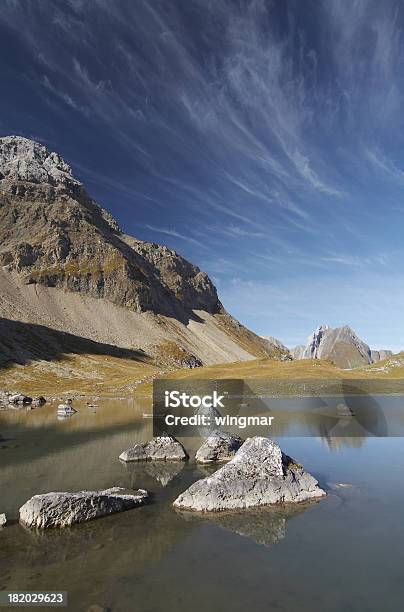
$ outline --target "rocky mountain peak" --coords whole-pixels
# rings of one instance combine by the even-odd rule
[[[70,167],[59,154],[49,151],[44,145],[29,139],[18,136],[7,136],[0,138],[0,180],[22,181],[31,183],[51,185],[55,187],[60,186],[77,188],[82,184],[74,178]]]
[[[292,356],[296,359],[329,359],[341,368],[350,368],[373,363],[390,355],[392,351],[372,351],[368,345],[360,338],[350,326],[346,325],[336,328],[332,328],[327,325],[321,325],[308,337],[306,345],[298,346],[291,350]]]
[[[73,177],[70,166],[56,152],[51,152],[40,143],[18,136],[0,137],[0,265],[6,271],[19,273],[27,284],[39,284],[63,289],[105,299],[138,312],[148,311],[186,321],[195,309],[213,313],[222,313],[223,309],[214,286],[207,275],[171,249],[124,235],[111,215],[100,207],[86,192],[82,184]]]
[[[303,358],[317,358],[319,349],[321,345],[322,340],[327,333],[331,328],[327,325],[319,325],[316,329],[308,338]]]

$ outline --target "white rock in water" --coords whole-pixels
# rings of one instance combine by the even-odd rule
[[[209,436],[198,450],[195,458],[198,463],[206,463],[228,461],[232,459],[243,443],[242,438],[220,431],[215,431]]]
[[[154,438],[150,441],[143,444],[137,444],[133,447],[123,451],[119,457],[119,459],[126,462],[133,461],[150,461],[154,460],[169,461],[181,461],[185,460],[189,457],[181,443],[171,436],[160,436]]]
[[[71,404],[59,404],[58,406],[57,413],[60,415],[68,415],[73,414],[77,412],[72,406]]]
[[[325,491],[320,488],[316,479],[307,472],[291,458],[282,453],[279,445],[267,438],[261,437],[255,437],[247,439],[230,462],[217,471],[213,475],[198,481],[192,485],[174,501],[174,507],[182,509],[200,511],[217,511],[247,508],[287,502],[300,502],[326,495]]]
[[[8,402],[11,404],[28,404],[32,403],[32,398],[23,394],[19,393],[15,393],[8,396]]]
[[[6,525],[7,521],[6,514],[2,513],[4,514],[0,514],[0,527],[2,527]]]
[[[29,527],[41,528],[64,527],[98,518],[107,515],[128,510],[143,504],[148,497],[148,492],[142,489],[131,491],[118,487],[98,491],[82,491],[74,493],[66,492],[53,492],[32,496],[20,509],[20,522]]]

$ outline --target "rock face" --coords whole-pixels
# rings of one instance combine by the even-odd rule
[[[243,441],[240,437],[229,434],[225,432],[216,431],[209,436],[198,450],[195,458],[198,463],[207,463],[228,461],[232,459],[240,447],[243,443]]]
[[[266,343],[269,349],[277,351],[280,359],[285,360],[291,357],[289,349],[279,340],[272,336],[263,336],[262,338]]]
[[[71,169],[67,163],[56,153],[51,153],[42,145],[34,141],[24,138],[16,136],[9,136],[0,139],[0,179],[6,179],[14,181],[21,181],[39,184],[43,183],[55,186],[63,185],[71,189],[80,188],[80,183],[72,177]]]
[[[326,325],[321,325],[308,337],[306,345],[297,346],[290,351],[294,359],[327,359],[333,361],[338,367],[345,368],[354,368],[373,363],[381,359],[385,359],[392,355],[391,351],[372,351],[369,346],[359,338],[355,332],[348,326],[333,329]]]
[[[392,357],[393,353],[391,350],[371,350],[371,358],[373,363],[374,363],[388,359]]]
[[[196,482],[173,502],[175,508],[205,512],[239,509],[289,502],[300,502],[324,496],[325,492],[319,487],[316,479],[308,473],[292,459],[284,454],[276,443],[267,438],[259,437],[254,437],[246,440],[231,461],[212,475]]]
[[[83,491],[75,493],[63,492],[55,492],[32,496],[20,509],[20,522],[29,527],[41,528],[64,527],[98,518],[107,515],[135,508],[146,501],[148,494],[145,490],[129,491],[119,487],[98,491]]]
[[[119,457],[120,460],[125,462],[136,461],[183,461],[189,457],[182,445],[174,438],[170,436],[159,436],[143,444],[137,444],[133,447],[123,451]]]
[[[121,232],[116,221],[91,198],[63,159],[39,143],[17,136],[0,137],[0,291],[11,294],[12,308],[7,299],[0,303],[0,318],[22,321],[77,334],[77,327],[88,338],[127,348],[141,348],[154,358],[151,347],[169,340],[183,348],[188,356],[179,363],[180,367],[195,367],[206,364],[277,355],[263,340],[242,326],[225,311],[218,298],[216,288],[205,273],[167,247],[128,236]],[[36,329],[30,329],[27,340],[12,337],[15,347],[0,340],[0,360],[21,353],[24,360],[29,360],[36,341]],[[131,329],[125,334],[120,327],[122,319],[130,319]],[[90,324],[78,325],[85,315],[90,318]],[[95,307],[88,302],[95,299],[104,303]],[[88,309],[93,312],[97,310],[99,318],[87,313]],[[63,308],[60,304],[61,294],[65,295]],[[116,311],[125,308],[130,314]]]
[[[138,312],[150,311],[180,318],[193,309],[200,309],[212,313],[224,312],[214,287],[207,275],[168,248],[129,237],[121,233],[115,221],[90,198],[81,184],[72,175],[71,169],[58,154],[49,152],[43,145],[20,137],[13,136],[0,139],[0,263],[8,269],[23,273],[27,282],[62,288],[109,300],[116,304],[128,307]]]

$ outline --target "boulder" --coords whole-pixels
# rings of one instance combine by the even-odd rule
[[[75,414],[77,412],[73,407],[71,404],[67,403],[65,404],[59,404],[58,406],[57,413],[62,416]]]
[[[32,398],[23,394],[19,393],[13,393],[15,394],[10,394],[8,397],[8,402],[11,404],[31,404],[32,402]]]
[[[121,453],[119,459],[126,462],[131,461],[181,461],[186,460],[188,456],[183,446],[174,437],[166,435],[153,438],[152,440],[143,444],[137,444]]]
[[[174,507],[181,509],[205,512],[240,509],[290,502],[299,502],[321,497],[326,494],[318,485],[318,481],[292,459],[283,453],[278,444],[267,438],[261,437],[247,438],[232,460],[217,471],[212,475],[194,483],[174,501]]]
[[[7,521],[6,514],[2,513],[4,514],[0,514],[0,527],[2,527],[6,525]]]
[[[205,417],[205,419],[208,424],[199,426],[197,430],[198,435],[202,438],[207,438],[213,435],[217,428],[216,419],[222,417],[222,415],[218,409],[214,407],[201,406],[195,411],[195,415],[199,417]]]
[[[67,492],[53,492],[32,496],[20,509],[20,522],[29,527],[41,528],[64,527],[77,523],[81,523],[111,514],[128,510],[143,504],[148,497],[148,492],[142,489],[136,490],[129,490],[118,487],[98,491],[82,491],[73,493]]]
[[[215,431],[209,436],[198,450],[196,454],[196,461],[199,463],[206,463],[228,461],[232,459],[240,447],[243,443],[243,441],[240,437],[229,434],[225,432]]]
[[[42,396],[40,396],[33,399],[32,404],[34,406],[39,407],[45,404],[46,403],[46,399]]]

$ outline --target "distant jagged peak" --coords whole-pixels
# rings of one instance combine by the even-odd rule
[[[304,358],[318,358],[318,351],[321,344],[322,340],[326,334],[330,331],[330,326],[323,324],[318,326],[314,332],[308,337],[307,341],[306,346],[303,352]]]
[[[372,350],[356,333],[349,325],[344,325],[336,328],[332,328],[327,325],[321,325],[308,337],[306,345],[300,345],[291,350],[291,353],[295,359],[329,359],[341,367],[348,368],[357,367],[364,364],[370,364],[385,358],[392,354],[391,351],[383,350]]]
[[[58,153],[49,151],[43,144],[27,138],[19,136],[12,135],[10,136],[0,137],[0,181],[6,180],[27,182],[41,184],[48,184],[56,187],[60,186],[74,188],[81,187],[81,183],[73,177],[71,168]]]
[[[315,338],[323,336],[326,332],[327,332],[332,328],[327,324],[320,324],[308,338],[308,342],[311,338]]]

